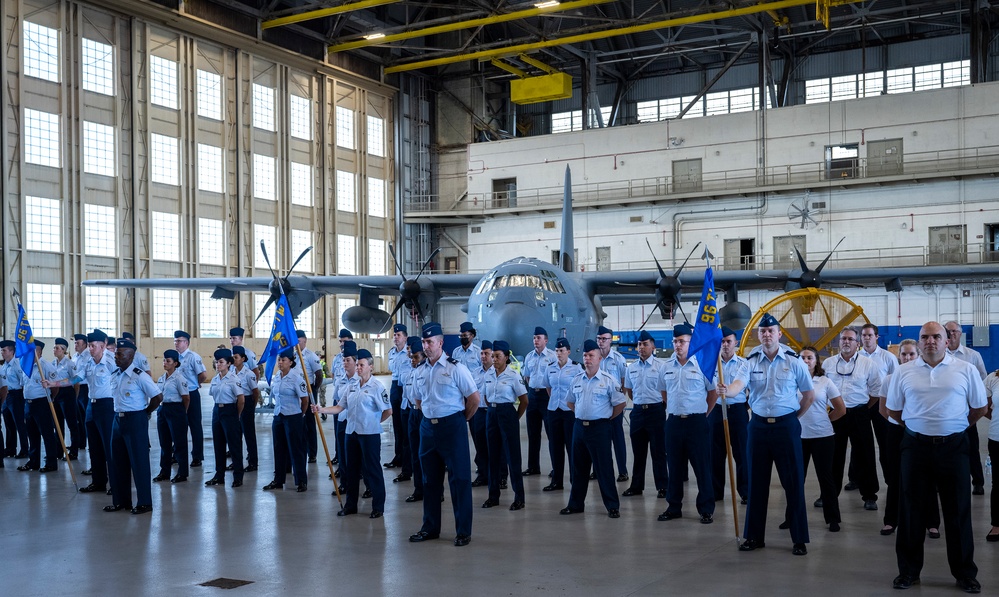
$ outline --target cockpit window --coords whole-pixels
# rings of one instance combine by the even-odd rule
[[[484,277],[478,284],[472,294],[485,294],[496,289],[511,287],[530,288],[554,293],[565,294],[565,290],[555,275],[548,271],[542,271],[540,276],[522,274],[496,275],[494,271]]]

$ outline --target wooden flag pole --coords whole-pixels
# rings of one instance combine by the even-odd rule
[[[330,471],[330,475],[333,480],[334,492],[341,507],[343,506],[342,500],[337,481],[334,472],[332,460],[330,457],[328,446],[322,425],[320,414],[312,411],[311,407],[317,404],[312,392],[312,384],[308,377],[308,373],[305,366],[303,354],[300,345],[296,343],[296,351],[304,373],[306,378],[306,383],[310,406],[310,414],[316,418],[316,424],[322,443],[328,466]]]
[[[738,510],[736,500],[736,496],[738,484],[735,476],[728,418],[726,397],[723,391],[721,398],[723,418],[723,425],[730,482],[730,488],[735,534],[737,541],[740,539],[738,515]],[[719,383],[724,386],[724,378],[723,367],[720,353],[718,359],[718,369]]]

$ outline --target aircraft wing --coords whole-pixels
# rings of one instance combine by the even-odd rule
[[[252,291],[268,293],[273,277],[230,277],[228,278],[161,278],[139,279],[96,279],[83,282],[84,286],[105,286],[129,288],[149,288],[211,290],[218,288],[232,292]],[[290,275],[287,279],[293,288],[307,289],[330,294],[358,294],[362,288],[374,290],[379,294],[396,295],[403,280],[399,275],[385,276],[351,275],[321,276]],[[468,294],[482,277],[477,274],[424,274],[421,279],[431,282],[436,289],[463,294]]]

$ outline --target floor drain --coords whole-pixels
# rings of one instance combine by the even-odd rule
[[[212,587],[224,589],[234,589],[245,585],[252,584],[253,581],[225,578],[219,578],[202,583],[198,586]]]

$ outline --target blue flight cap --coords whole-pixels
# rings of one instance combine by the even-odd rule
[[[190,340],[191,336],[190,334],[185,331],[181,330],[178,330],[174,332],[174,338],[176,339],[183,338],[189,340]]]
[[[393,327],[393,333],[400,332],[408,336],[408,331],[406,325],[402,324],[395,324]]]
[[[108,337],[102,330],[96,329],[92,332],[87,335],[87,342],[102,342],[107,343]]]
[[[132,341],[125,339],[120,339],[117,343],[117,348],[125,348],[135,350],[137,349],[136,345]]]
[[[460,324],[459,330],[461,333],[468,332],[475,332],[472,322],[464,322]]]
[[[169,349],[163,352],[163,358],[169,358],[177,362],[181,361],[180,358],[179,352],[173,349]]]
[[[56,338],[53,343],[57,346],[64,346],[62,347],[68,348],[69,345],[67,340],[63,338]]]
[[[613,335],[613,331],[611,329],[604,326],[599,326],[598,330],[597,335],[602,335],[604,334]]]
[[[534,334],[535,336],[539,335],[543,335],[547,338],[548,337],[548,333],[547,332],[543,327],[537,326],[534,330]]]
[[[353,339],[352,333],[348,330],[345,328],[341,328],[339,332],[338,338],[343,339]]]
[[[571,349],[571,347],[566,337],[561,337],[556,342],[556,349],[560,348]]]
[[[16,347],[16,343],[14,341],[8,340],[4,340],[0,341],[0,348],[14,348]]]
[[[224,359],[232,359],[232,350],[222,348],[215,351],[213,355],[215,360]]]
[[[583,348],[584,353],[596,350],[600,350],[595,340],[588,339],[584,341]]]
[[[693,334],[693,329],[690,325],[686,323],[681,324],[677,325],[673,328],[673,337],[682,336],[689,336]]]
[[[232,348],[232,354],[235,355],[239,355],[245,358],[246,356],[246,352],[245,347],[241,346],[236,346]]]
[[[415,337],[409,337],[407,341],[407,345],[412,353],[422,352],[423,351],[421,338]]]
[[[726,326],[722,326],[721,330],[722,334],[723,339],[724,338],[731,335],[736,335],[736,332],[734,331],[730,328]]]
[[[488,340],[485,340],[481,342],[481,349],[484,350],[492,350],[494,346],[492,342]]]
[[[241,327],[234,327],[230,329],[229,334],[230,337],[234,336],[243,337],[245,334],[245,330]]]
[[[134,341],[135,340],[135,336],[130,332],[124,331],[126,332],[122,332],[121,338],[133,340]]]
[[[493,343],[493,350],[495,351],[510,352],[510,346],[507,341],[499,340],[494,340]]]
[[[279,353],[279,357],[289,359],[293,361],[295,360],[296,353],[294,347],[289,347]]]
[[[647,331],[643,330],[640,334],[638,340],[639,342],[644,341],[651,341],[655,345],[655,340],[653,336]]]
[[[34,343],[37,348],[43,348],[45,347],[45,343],[40,340],[36,339],[35,338]]]
[[[346,341],[343,346],[342,353],[344,357],[352,357],[356,358],[357,354],[357,350],[356,343],[352,341]]]
[[[86,342],[87,340],[87,335],[85,334],[80,334],[78,333],[73,336],[75,341],[82,341]]]
[[[298,329],[300,330],[296,330],[296,336],[299,338],[307,338],[307,336],[304,330]]]
[[[761,319],[758,327],[770,327],[775,326],[779,327],[779,323],[770,313],[765,313]]]
[[[116,338],[112,336],[108,336],[107,341],[107,343],[112,345],[116,345]]]
[[[422,339],[430,338],[436,336],[443,336],[443,332],[441,324],[437,322],[429,322],[423,326],[422,331]]]
[[[366,349],[359,349],[357,352],[357,360],[364,359],[372,359],[373,357],[370,351]]]

